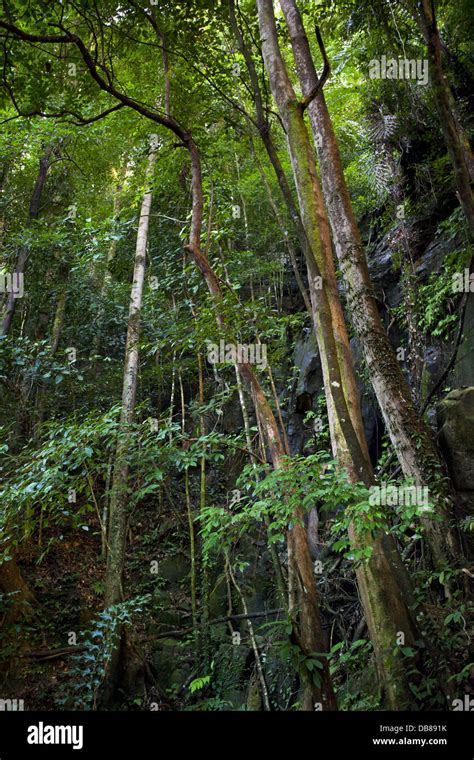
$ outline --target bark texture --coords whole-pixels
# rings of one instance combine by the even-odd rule
[[[474,242],[474,195],[471,184],[474,180],[473,173],[473,158],[468,139],[457,118],[451,90],[444,74],[442,58],[442,46],[432,0],[421,0],[414,8],[414,14],[422,32],[427,48],[431,83],[436,107],[449,156],[453,167],[458,196],[460,202],[467,220],[471,238]]]
[[[329,409],[335,416],[331,430],[333,448],[341,465],[347,468],[353,482],[361,480],[370,486],[374,481],[363,432],[358,398],[350,395],[355,383],[355,377],[347,339],[347,333],[340,304],[334,272],[329,229],[309,138],[303,116],[304,107],[296,98],[280,53],[271,0],[258,0],[258,5],[263,55],[271,86],[286,131],[303,226],[309,245],[307,249],[315,255],[307,260],[311,297]],[[396,649],[397,636],[401,631],[413,644],[416,631],[414,612],[410,609],[411,597],[409,578],[400,560],[393,540],[385,535],[375,537],[351,525],[350,536],[355,548],[371,547],[371,558],[357,568],[357,577],[367,623],[374,646],[379,674],[387,706],[399,710],[412,702],[405,665]],[[318,291],[314,286],[317,275],[322,276],[323,287]],[[340,348],[335,350],[336,341]]]
[[[152,190],[147,188],[142,201],[137,234],[133,280],[130,298],[122,397],[122,408],[115,459],[109,517],[107,564],[105,586],[105,605],[109,606],[120,602],[123,597],[122,579],[125,556],[126,534],[128,515],[128,454],[130,427],[134,417],[138,370],[140,327],[140,318],[146,266],[146,257],[150,212],[152,200]],[[156,153],[152,148],[149,155],[146,180],[149,185],[152,181],[156,158]]]
[[[39,216],[41,200],[53,152],[53,147],[48,147],[45,151],[39,162],[38,172],[30,202],[28,216],[26,224],[27,227],[31,226],[32,222]],[[9,334],[16,306],[16,299],[11,291],[5,299],[2,326],[2,335],[5,336]],[[19,274],[23,274],[25,270],[25,266],[30,253],[28,246],[24,245],[20,250],[17,257],[13,271]]]
[[[423,519],[435,564],[440,567],[449,562],[457,564],[460,556],[460,545],[453,519],[454,510],[451,491],[442,459],[415,404],[381,320],[359,230],[352,208],[336,137],[322,90],[308,106],[308,110],[317,148],[321,171],[322,187],[331,225],[335,249],[347,288],[347,299],[353,325],[362,348],[373,387],[391,440],[406,478],[413,478],[416,484],[429,486],[443,524]],[[299,77],[304,97],[313,91],[318,79],[303,23],[295,0],[281,0],[291,40]],[[447,551],[445,547],[445,533],[447,537]]]

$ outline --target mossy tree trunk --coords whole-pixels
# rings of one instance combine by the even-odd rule
[[[390,438],[398,457],[405,477],[413,479],[417,485],[428,485],[436,505],[437,516],[442,518],[442,523],[423,519],[435,566],[444,567],[448,562],[458,563],[460,547],[456,530],[452,523],[454,510],[452,493],[442,459],[418,410],[382,323],[378,309],[358,226],[353,212],[334,129],[325,101],[324,94],[321,90],[308,105],[308,109],[321,169],[322,186],[332,230],[335,249],[347,288],[348,310],[363,351],[369,374]],[[308,96],[319,82],[303,23],[295,0],[281,0],[293,48],[297,70],[304,98]]]
[[[349,392],[355,385],[354,369],[346,341],[347,332],[340,307],[334,307],[338,296],[326,217],[310,141],[304,121],[302,104],[297,100],[280,53],[271,0],[258,0],[263,55],[271,86],[286,132],[303,225],[309,245],[306,250],[313,254],[307,261],[312,304],[323,371],[328,409],[334,416],[331,430],[333,447],[341,466],[346,467],[352,480],[371,485],[374,481],[363,432],[359,401]],[[372,536],[351,524],[350,537],[355,548],[371,547],[371,558],[357,568],[357,577],[364,611],[375,653],[379,675],[387,707],[400,710],[412,701],[407,670],[400,656],[394,655],[399,634],[403,632],[405,641],[414,642],[418,631],[414,614],[410,607],[412,600],[410,582],[393,540],[387,535]],[[323,287],[319,290],[314,287],[317,275],[322,276]]]
[[[48,146],[45,150],[39,161],[38,172],[30,201],[26,226],[28,227],[39,217],[41,202],[53,152],[53,146]],[[1,332],[3,336],[9,335],[15,310],[17,300],[12,292],[8,292],[6,296],[3,308],[3,318]],[[13,272],[23,275],[30,252],[28,245],[23,245],[18,253]]]
[[[435,104],[448,153],[453,167],[458,197],[467,220],[471,238],[474,242],[474,195],[471,184],[474,180],[474,161],[468,138],[456,115],[452,94],[443,69],[441,41],[434,11],[434,5],[433,0],[422,0],[412,5],[415,18],[421,30],[427,47],[430,76]]]

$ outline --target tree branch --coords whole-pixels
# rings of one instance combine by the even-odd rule
[[[17,115],[6,119],[0,122],[1,125],[17,118],[30,118],[34,116],[39,116],[43,118],[61,118],[67,116],[73,116],[75,120],[68,121],[68,123],[78,126],[88,125],[104,118],[111,113],[123,108],[126,104],[120,103],[92,117],[88,118],[83,117],[75,111],[65,110],[58,112],[47,113],[39,110],[39,109],[27,112],[21,111],[16,101],[12,101],[13,104],[17,111]],[[6,89],[10,89],[8,85]]]
[[[301,107],[303,111],[306,109],[316,96],[322,89],[331,71],[331,67],[322,38],[319,28],[316,26],[315,30],[316,36],[321,53],[323,57],[324,65],[323,71],[318,82],[308,95],[304,99],[301,103]]]
[[[58,24],[58,28],[65,34],[61,35],[37,35],[29,33],[10,23],[0,20],[0,29],[4,29],[18,39],[30,42],[41,42],[74,44],[78,49],[91,76],[101,89],[111,95],[122,104],[132,108],[145,117],[169,129],[187,145],[190,137],[187,131],[173,118],[165,116],[141,104],[134,99],[117,90],[114,85],[104,79],[98,71],[98,67],[91,54],[81,37]]]

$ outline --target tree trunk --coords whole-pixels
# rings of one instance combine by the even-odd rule
[[[379,315],[364,250],[345,179],[336,138],[322,90],[308,106],[311,123],[317,146],[323,189],[331,225],[336,252],[347,287],[347,299],[352,321],[363,350],[372,384],[391,440],[400,462],[405,477],[414,479],[416,484],[429,486],[439,514],[443,519],[445,524],[423,519],[434,562],[438,566],[459,562],[460,548],[456,531],[451,525],[452,518],[448,513],[447,504],[454,513],[451,493],[443,462],[413,401],[409,387],[404,377]],[[307,97],[313,90],[318,80],[305,31],[295,0],[282,0],[282,5],[290,35],[303,94]]]
[[[41,199],[46,179],[50,164],[53,148],[49,147],[45,151],[39,162],[39,166],[38,173],[31,198],[26,226],[29,227],[39,214]],[[5,300],[2,327],[2,335],[5,336],[9,334],[16,306],[16,299],[13,292],[9,292]],[[13,272],[20,274],[24,273],[26,263],[29,256],[29,250],[27,246],[23,245],[18,254]]]
[[[68,289],[70,270],[68,266],[63,268],[62,276],[62,280],[60,285],[58,297],[51,333],[51,355],[54,356],[57,352],[63,331],[65,314],[68,295]]]
[[[5,230],[5,213],[4,194],[8,184],[8,179],[10,168],[10,160],[5,159],[2,164],[0,171],[0,245],[2,247]]]
[[[0,564],[0,589],[3,593],[8,594],[14,593],[15,595],[12,600],[12,607],[7,611],[6,619],[9,623],[17,620],[21,617],[28,617],[31,609],[30,605],[36,602],[34,595],[23,578],[19,568],[14,558]]]
[[[117,248],[117,240],[115,236],[110,245],[107,253],[106,266],[100,291],[99,300],[99,305],[96,320],[96,329],[93,340],[92,347],[92,353],[97,354],[100,348],[102,333],[101,333],[108,292],[111,280],[110,266],[114,260]],[[114,190],[113,214],[114,220],[114,234],[116,231],[115,227],[118,223],[121,209],[123,184],[125,180],[126,164],[125,158],[122,172],[123,176],[116,184]]]
[[[341,309],[331,308],[338,297],[323,204],[308,134],[303,119],[303,109],[296,99],[279,51],[276,29],[271,0],[257,0],[265,65],[269,75],[271,88],[286,130],[303,225],[311,249],[317,259],[316,266],[313,258],[308,261],[309,280],[329,412],[335,415],[331,431],[333,447],[341,466],[346,466],[353,481],[362,480],[370,486],[374,481],[364,438],[358,397],[350,406],[346,402],[347,389],[355,386],[355,378]],[[393,654],[399,632],[403,632],[406,640],[414,642],[417,629],[413,613],[410,609],[411,598],[409,578],[399,558],[393,539],[385,535],[375,538],[356,531],[352,525],[349,533],[355,548],[370,546],[372,553],[369,561],[359,566],[357,576],[367,622],[374,647],[380,679],[384,689],[387,705],[393,709],[401,709],[411,702],[406,669],[400,657],[394,659]],[[315,277],[319,270],[323,276],[323,288],[318,292],[314,287]],[[333,351],[337,335],[339,352]],[[340,371],[339,361],[344,368],[344,373]]]
[[[67,302],[70,271],[70,266],[66,264],[61,267],[61,280],[58,287],[58,294],[51,332],[51,337],[50,341],[51,345],[50,352],[50,356],[54,357],[58,349],[62,334]],[[44,418],[47,395],[46,387],[40,387],[37,391],[35,405],[36,409],[35,414],[34,431],[35,437]]]
[[[442,46],[434,12],[434,5],[432,0],[422,0],[413,7],[414,16],[421,30],[427,46],[430,73],[435,103],[445,141],[453,168],[458,196],[468,223],[471,239],[474,240],[474,196],[471,185],[472,178],[471,173],[473,162],[472,152],[469,145],[468,139],[455,116],[455,109],[449,85],[444,74],[442,62]]]
[[[139,352],[140,317],[146,265],[146,254],[152,193],[152,189],[147,189],[142,201],[137,235],[134,270],[130,301],[123,382],[122,407],[116,451],[110,504],[107,564],[105,586],[105,603],[107,607],[121,601],[123,597],[122,579],[125,559],[126,533],[128,514],[128,450],[130,438],[130,427],[133,421],[134,415],[137,381]],[[152,148],[149,155],[146,180],[149,185],[152,181],[156,157],[156,150]]]

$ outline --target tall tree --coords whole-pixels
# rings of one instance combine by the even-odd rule
[[[435,563],[441,569],[448,560],[457,562],[461,553],[456,528],[453,524],[455,510],[444,463],[415,404],[380,317],[360,233],[354,214],[345,178],[337,140],[322,89],[315,92],[319,81],[301,16],[295,0],[282,0],[282,6],[291,39],[298,75],[307,105],[321,169],[321,180],[332,231],[335,249],[346,284],[349,313],[364,353],[371,380],[385,423],[405,476],[414,480],[417,484],[428,486],[435,500],[437,515],[443,522],[423,518]],[[448,543],[444,538],[447,533]]]
[[[411,3],[412,11],[423,35],[427,48],[433,94],[441,128],[453,169],[459,199],[467,221],[472,242],[474,239],[474,195],[472,187],[474,180],[474,160],[468,138],[459,121],[456,117],[455,108],[450,88],[443,69],[441,38],[437,24],[434,0],[419,0]]]
[[[274,15],[272,0],[257,0],[263,55],[271,86],[286,132],[303,225],[312,250],[318,253],[323,286],[316,299],[313,287],[312,299],[317,311],[319,351],[324,368],[325,361],[330,371],[325,385],[327,397],[332,397],[340,431],[335,428],[333,446],[341,465],[347,467],[353,481],[362,480],[368,485],[374,484],[372,469],[367,457],[361,456],[363,443],[346,432],[352,427],[344,393],[344,385],[339,367],[340,358],[331,348],[331,341],[335,342],[331,311],[323,307],[328,275],[331,269],[330,252],[327,246],[325,260],[321,256],[322,243],[319,238],[319,231],[325,215],[310,140],[303,118],[304,106],[296,97],[280,52]],[[351,525],[350,537],[356,547],[370,547],[371,559],[356,570],[367,622],[377,658],[378,672],[386,694],[387,704],[394,709],[410,703],[411,695],[406,669],[401,659],[392,656],[400,630],[413,644],[418,635],[418,626],[415,619],[411,586],[392,537],[380,535],[375,539]],[[315,280],[315,268],[310,260],[308,266],[310,282]],[[332,297],[337,299],[337,291],[333,290]],[[354,370],[348,365],[346,374]]]
[[[50,145],[45,147],[42,155],[39,160],[38,172],[30,201],[27,219],[26,223],[26,227],[31,227],[34,221],[39,216],[43,192],[54,151],[54,146]],[[4,337],[9,334],[16,306],[16,297],[12,289],[7,295],[5,300],[1,333]],[[29,245],[23,245],[20,249],[14,267],[13,272],[23,278],[26,263],[30,253]]]
[[[140,319],[143,296],[150,215],[153,194],[152,190],[153,178],[157,152],[157,143],[153,140],[150,148],[145,180],[147,186],[141,204],[135,251],[134,268],[130,298],[123,379],[122,407],[117,439],[110,503],[108,537],[107,567],[105,585],[105,602],[108,607],[123,600],[123,573],[125,557],[126,535],[128,516],[128,479],[129,463],[128,452],[130,441],[131,426],[133,422],[135,409],[139,359]]]

